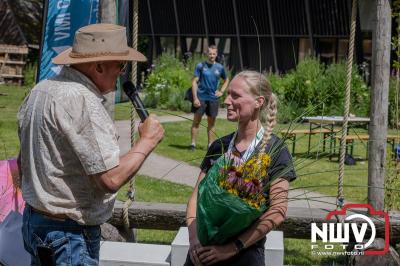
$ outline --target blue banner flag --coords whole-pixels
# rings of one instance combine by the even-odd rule
[[[39,81],[45,79],[49,78],[59,73],[61,66],[53,65],[51,61],[54,57],[66,49],[72,46],[75,32],[80,28],[86,25],[97,23],[98,19],[99,0],[48,0],[47,5],[47,15],[45,21],[45,25],[43,33],[43,37],[39,72]]]

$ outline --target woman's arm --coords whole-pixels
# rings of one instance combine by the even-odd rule
[[[196,211],[197,205],[197,200],[198,188],[199,184],[206,174],[205,172],[201,171],[191,196],[189,199],[187,207],[186,218],[186,222],[188,227],[189,235],[189,239],[190,245],[189,250],[189,254],[192,261],[195,265],[201,264],[197,256],[196,251],[197,248],[201,247],[200,243],[197,237]]]
[[[265,236],[269,232],[282,223],[285,219],[287,208],[287,204],[289,183],[286,179],[278,178],[272,183],[270,190],[270,207],[257,221],[237,238],[242,242],[245,248],[246,248],[254,244]],[[202,247],[197,250],[198,254],[197,254],[202,264],[210,265],[222,260],[225,260],[233,256],[237,253],[235,243],[231,242],[224,245],[218,246],[212,246]]]
[[[289,182],[285,179],[281,178],[277,178],[272,184],[270,190],[270,206],[266,212],[248,229],[237,238],[241,240],[245,248],[250,246],[254,244],[265,236],[269,232],[281,224],[285,220],[287,209]]]

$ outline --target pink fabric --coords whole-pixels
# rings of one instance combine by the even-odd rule
[[[0,222],[2,222],[9,213],[11,211],[15,211],[21,213],[25,207],[25,203],[22,197],[21,190],[17,188],[14,184],[13,180],[19,180],[19,173],[16,159],[10,159],[6,160],[0,161]]]

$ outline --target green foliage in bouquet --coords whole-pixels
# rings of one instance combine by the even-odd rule
[[[197,235],[199,240],[202,245],[221,244],[226,243],[229,239],[238,234],[253,223],[259,217],[263,214],[266,209],[266,205],[264,204],[258,207],[253,207],[240,197],[234,193],[223,188],[219,183],[221,176],[221,169],[227,169],[227,164],[224,155],[217,160],[199,185],[197,204]]]

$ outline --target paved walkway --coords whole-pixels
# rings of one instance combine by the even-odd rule
[[[195,185],[200,171],[198,167],[195,167],[184,162],[177,161],[155,153],[152,153],[147,159],[140,169],[139,174],[190,186],[194,187]],[[301,207],[306,208],[310,207],[331,210],[335,209],[335,198],[326,196],[319,193],[306,191],[301,189],[292,189],[289,193],[289,207]],[[119,142],[121,154],[125,154],[130,148],[130,121],[126,120],[121,121],[116,121],[116,126],[120,137]],[[184,118],[173,116],[162,116],[158,119],[163,123],[169,122],[184,121]],[[190,118],[191,118],[191,114],[184,116]],[[306,200],[307,198],[311,200]]]

